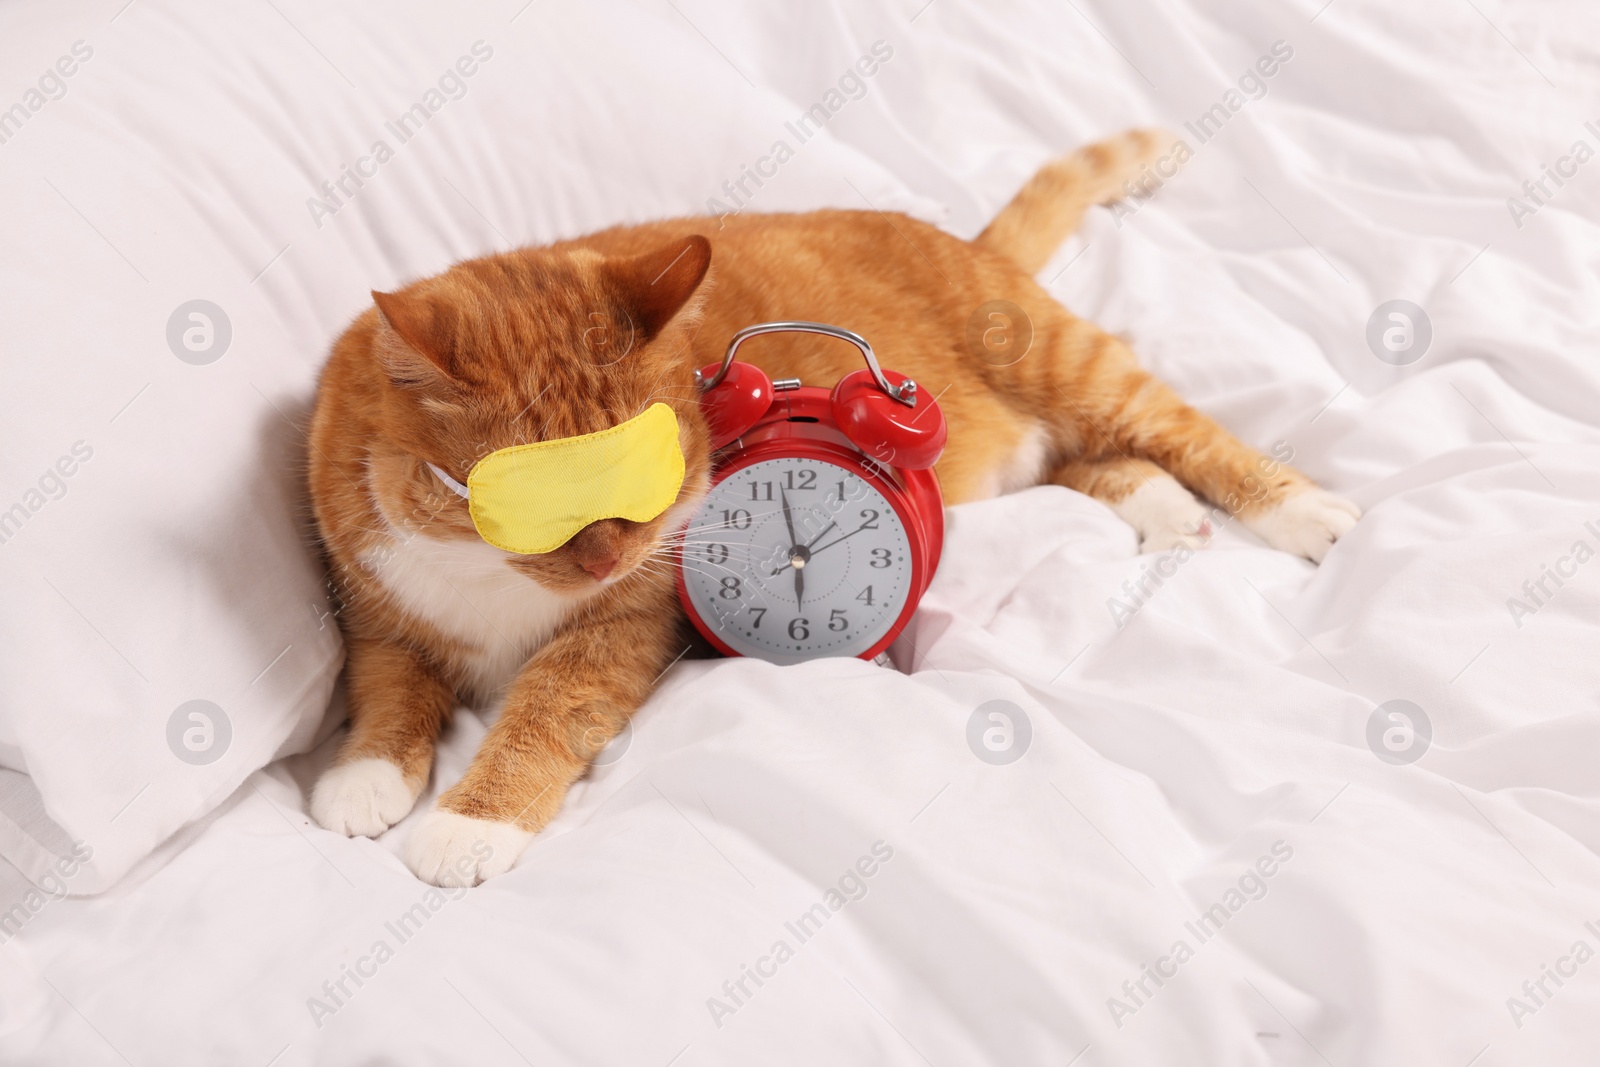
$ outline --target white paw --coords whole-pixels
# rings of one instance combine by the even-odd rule
[[[436,809],[427,814],[411,832],[405,848],[405,863],[421,880],[440,887],[471,886],[509,870],[535,835],[512,824],[479,819]]]
[[[420,791],[411,787],[395,764],[381,758],[363,758],[329,768],[316,783],[310,801],[310,814],[324,828],[351,836],[376,837],[410,813]]]
[[[1275,508],[1244,518],[1245,526],[1274,548],[1303,556],[1315,562],[1321,562],[1334,542],[1354,527],[1362,512],[1357,505],[1323,489],[1312,487],[1290,496]]]
[[[1201,548],[1213,537],[1214,530],[1206,507],[1170,476],[1161,475],[1146,482],[1129,495],[1111,505],[1114,511],[1134,528],[1140,537],[1142,553],[1160,553],[1182,545],[1194,550]]]

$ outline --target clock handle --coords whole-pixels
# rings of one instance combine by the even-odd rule
[[[804,332],[832,337],[850,342],[860,350],[878,388],[895,400],[909,407],[915,407],[917,384],[909,379],[904,379],[898,385],[890,383],[882,370],[870,345],[861,335],[847,329],[827,324],[804,321],[775,321],[746,327],[735,334],[717,372],[708,381],[703,378],[701,371],[696,370],[696,380],[701,392],[708,392],[716,387],[727,375],[737,350],[744,341],[759,335],[782,332]]]

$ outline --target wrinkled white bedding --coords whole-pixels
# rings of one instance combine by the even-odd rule
[[[111,125],[182,105],[200,125],[168,124],[169,164],[216,198],[200,205],[212,243],[185,247],[189,274],[293,246],[258,282],[274,340],[249,352],[260,374],[309,396],[309,368],[372,288],[441,269],[457,257],[637,219],[703,211],[734,182],[879,39],[894,57],[749,200],[750,211],[872,205],[916,212],[969,236],[1048,155],[1133,124],[1193,124],[1221,103],[1191,166],[1131,214],[1097,210],[1041,276],[1070,308],[1130,337],[1151,368],[1254,445],[1291,450],[1296,464],[1367,511],[1319,569],[1230,529],[1156,586],[1130,530],[1096,502],[1053,486],[953,510],[942,570],[896,655],[904,674],[859,663],[681,662],[512,873],[448,899],[415,881],[396,856],[410,820],[376,843],[324,833],[304,815],[304,796],[332,745],[271,764],[101,895],[44,901],[0,945],[0,1062],[23,1064],[593,1063],[597,1064],[1574,1065],[1592,1062],[1600,1030],[1600,561],[1600,170],[1573,143],[1600,148],[1600,17],[1579,5],[1357,0],[843,4],[489,3],[463,14],[284,2],[190,16],[152,0],[94,17],[16,7],[10,51],[51,57],[80,37],[97,50],[74,89]],[[302,204],[395,115],[481,38],[495,56],[351,202],[320,220]],[[1394,298],[1425,307],[1433,340],[1419,361],[1393,367],[1368,349],[1368,316]],[[443,742],[434,788],[461,773],[485,725],[464,712]],[[1422,709],[1432,744],[1391,718],[1368,730],[1377,706],[1398,699]],[[140,158],[97,161],[135,183],[164,180]],[[1269,79],[1246,75],[1278,40],[1293,51]],[[3,94],[21,96],[32,59],[7,64]],[[157,250],[165,219],[119,236]],[[582,147],[577,128],[603,131],[605,158]],[[49,139],[49,108],[23,134]],[[12,876],[0,907],[25,898]]]

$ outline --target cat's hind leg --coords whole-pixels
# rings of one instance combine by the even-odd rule
[[[1355,525],[1361,513],[1357,505],[1317,486],[1301,472],[1244,444],[1208,416],[1185,404],[1172,389],[1141,370],[1134,370],[1116,433],[1121,450],[1156,462],[1186,486],[1215,503],[1272,547],[1321,562],[1334,543]]]
[[[1273,547],[1320,562],[1335,542],[1355,525],[1361,514],[1358,506],[1316,486],[1310,479],[1284,462],[1292,453],[1268,456],[1246,445],[1205,414],[1186,404],[1172,389],[1140,367],[1131,350],[1121,340],[1079,320],[1071,320],[1057,339],[1059,358],[1035,363],[1028,383],[1032,397],[1061,398],[1061,405],[1052,404],[1044,417],[1055,424],[1058,451],[1090,464],[1110,463],[1097,477],[1106,485],[1085,491],[1112,504],[1114,495],[1132,485],[1143,495],[1136,501],[1128,491],[1114,505],[1130,512],[1141,503],[1158,511],[1182,511],[1187,506],[1172,485],[1149,476],[1153,467],[1170,475],[1182,487],[1220,506],[1223,518],[1234,518]],[[1075,475],[1092,486],[1096,469],[1091,465]]]
[[[1079,491],[1105,504],[1135,530],[1140,539],[1140,550],[1147,553],[1162,552],[1183,545],[1196,550],[1209,541],[1214,531],[1207,507],[1163,469],[1151,461],[1123,456],[1102,459],[1074,460],[1060,464],[1049,474],[1049,482]]]

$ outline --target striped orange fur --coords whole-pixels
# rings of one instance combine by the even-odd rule
[[[337,343],[321,381],[312,435],[311,489],[347,636],[351,732],[311,800],[318,821],[347,833],[378,834],[409,811],[429,777],[435,738],[457,701],[503,704],[474,763],[412,834],[406,857],[431,882],[475,881],[505,870],[686,644],[671,579],[674,529],[705,495],[711,470],[706,428],[697,408],[693,368],[717,360],[735,330],[763,320],[806,319],[845,325],[871,339],[882,361],[938,395],[951,431],[938,471],[948,503],[965,502],[1046,481],[1096,496],[1134,524],[1148,547],[1189,551],[1203,542],[1205,509],[1188,491],[1213,500],[1278,546],[1316,558],[1355,521],[1356,510],[1281,463],[1246,446],[1142,369],[1126,344],[1065,310],[1031,277],[1091,205],[1117,198],[1143,165],[1174,143],[1162,134],[1134,131],[1045,166],[976,240],[966,241],[906,216],[852,210],[667,220],[461,263],[443,274],[381,295]],[[477,458],[511,444],[589,433],[632,416],[659,399],[675,408],[689,471],[676,506],[649,524],[606,519],[546,556],[509,556],[480,542],[461,501],[439,487],[428,461],[463,480]],[[853,347],[811,336],[775,335],[747,343],[740,355],[779,375],[826,387],[860,364]],[[1032,345],[1019,361],[996,360],[968,343],[975,310],[1006,300],[1031,322]]]

